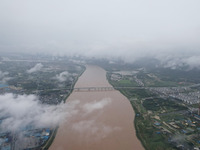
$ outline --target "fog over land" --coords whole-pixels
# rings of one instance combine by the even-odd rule
[[[63,82],[67,80],[68,77],[69,79],[69,73],[66,71],[63,72],[59,74],[55,76],[57,77],[55,77],[53,78],[59,81],[59,82]]]
[[[21,130],[30,125],[37,128],[51,127],[55,127],[59,125],[60,123],[67,122],[72,116],[77,114],[81,110],[83,110],[84,114],[83,115],[92,113],[97,110],[100,110],[109,105],[111,100],[109,99],[103,99],[96,103],[93,102],[85,104],[84,106],[77,108],[77,104],[81,103],[80,102],[79,100],[75,100],[72,102],[68,102],[64,104],[62,103],[58,105],[51,105],[43,104],[39,101],[37,96],[35,95],[21,95],[7,94],[3,94],[5,95],[0,95],[0,118],[4,117],[5,118],[0,125],[0,129],[2,129],[5,131],[17,131]],[[77,131],[81,129],[81,125],[82,123],[86,125],[87,124],[91,127],[96,116],[95,115],[94,120],[90,120],[89,122],[83,122],[79,124],[75,124],[74,127]],[[110,130],[112,129],[107,129]]]
[[[32,126],[40,128],[43,127],[56,127],[60,122],[67,121],[64,119],[67,119],[72,115],[78,112],[74,109],[76,105],[80,101],[76,101],[76,100],[68,105],[62,103],[58,105],[49,105],[41,104],[38,100],[37,96],[33,95],[20,95],[6,94],[4,95],[0,95],[0,113],[1,111],[0,117],[7,117],[2,122],[0,126],[0,129],[2,129],[5,131],[17,131],[21,130],[26,127],[31,125]],[[69,111],[64,111],[66,109]]]
[[[4,83],[11,79],[11,77],[8,77],[9,73],[7,72],[2,72],[0,69],[0,82]]]
[[[118,126],[112,126],[103,122],[98,123],[99,115],[93,115],[97,112],[101,113],[105,110],[117,102],[109,98],[102,98],[98,100],[90,101],[80,106],[81,100],[75,98],[72,102],[68,101],[64,103],[65,98],[70,94],[70,90],[78,77],[84,69],[81,65],[91,62],[112,71],[108,79],[118,87],[138,86],[144,88],[142,92],[133,91],[129,94],[129,90],[123,89],[128,96],[132,97],[131,102],[134,106],[134,110],[139,110],[141,104],[142,112],[152,112],[151,108],[144,108],[143,102],[136,101],[141,99],[143,100],[147,99],[156,93],[156,96],[174,98],[178,99],[184,103],[192,104],[199,101],[199,91],[200,87],[190,90],[189,86],[199,84],[200,60],[200,0],[89,0],[0,0],[0,86],[2,86],[0,96],[0,131],[13,133],[22,131],[31,125],[34,129],[43,128],[55,128],[63,122],[67,123],[73,131],[78,132],[82,139],[86,139],[90,136],[96,140],[101,140],[111,133],[124,130]],[[175,109],[178,105],[173,105],[167,106],[172,103],[161,106],[153,101],[152,106],[156,103],[154,108],[162,109],[169,116],[168,107],[175,112],[181,112],[183,108]],[[143,131],[147,131],[151,129],[155,129],[155,125],[147,130],[143,127],[144,122],[149,121],[149,113],[145,114],[139,113],[141,119],[146,117],[146,120],[140,120],[139,125]],[[180,134],[170,137],[174,141],[179,141],[175,144],[182,142],[186,134]],[[154,89],[147,94],[145,86],[150,87],[159,87]],[[3,53],[16,54],[21,57],[8,57]],[[72,118],[77,115],[81,120],[71,123]],[[55,56],[77,56],[75,57],[45,57],[50,55]],[[128,71],[135,72],[129,76],[122,73]],[[178,86],[185,86],[184,94],[181,88]],[[124,113],[124,111],[119,110],[119,115]],[[104,82],[96,83],[104,86]],[[146,134],[148,138],[154,136]],[[169,141],[169,136],[164,140]],[[135,63],[130,65],[124,63]],[[151,125],[155,123],[150,120]],[[157,132],[152,130],[152,134]],[[157,144],[157,140],[152,144]],[[173,95],[169,96],[170,91]],[[29,55],[20,55],[24,53]],[[115,71],[121,71],[121,74]],[[178,87],[174,89],[169,87]],[[160,99],[154,99],[159,102]],[[154,114],[156,116],[159,111]],[[94,116],[90,118],[87,116]]]
[[[200,54],[200,21],[199,17],[200,11],[199,7],[200,5],[200,0],[166,0],[168,1],[153,0],[149,1],[145,0],[137,0],[133,1],[127,0],[104,0],[98,1],[88,0],[80,1],[82,0],[67,1],[61,0],[57,1],[53,0],[29,0],[31,1],[23,0],[0,0],[0,51],[35,53],[35,52],[50,53],[56,55],[81,55],[93,57],[108,58],[120,58],[129,62],[133,62],[137,58],[149,56],[170,61],[164,65],[173,65],[173,63],[187,63],[193,66],[199,65],[196,60],[199,60]]]
[[[34,67],[30,68],[32,69],[27,70],[27,74],[28,72],[30,74],[41,70],[43,66],[41,63],[36,64]]]

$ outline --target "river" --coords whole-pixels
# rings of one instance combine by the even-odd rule
[[[134,112],[130,103],[126,97],[122,95],[119,91],[114,90],[110,91],[73,91],[71,95],[67,99],[66,104],[74,101],[78,101],[76,108],[77,112],[70,116],[67,121],[61,124],[59,128],[55,138],[52,144],[49,149],[52,150],[142,150],[144,149],[142,145],[138,139],[137,139],[134,127]],[[81,87],[111,87],[106,78],[106,71],[99,67],[90,65],[86,67],[86,71],[80,77],[75,85],[76,88]]]

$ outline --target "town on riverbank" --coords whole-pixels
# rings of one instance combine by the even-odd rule
[[[87,60],[80,58],[60,57],[41,55],[37,56],[27,55],[12,55],[10,56],[4,56],[0,57],[0,95],[5,95],[11,92],[14,96],[21,95],[36,95],[40,102],[46,105],[57,105],[65,101],[73,89],[78,77],[82,74],[85,69],[85,61],[90,64],[99,65],[107,71],[107,78],[110,84],[128,98],[135,112],[135,120],[133,124],[136,130],[137,136],[143,145],[145,149],[149,150],[168,149],[168,150],[175,149],[187,150],[188,149],[199,149],[200,145],[200,84],[200,80],[199,76],[200,72],[198,69],[176,69],[160,67],[148,62],[148,64],[140,63],[129,64],[121,61],[110,60],[92,59]],[[8,150],[23,149],[48,149],[54,138],[58,127],[51,128],[47,126],[39,128],[29,124],[16,131],[7,131],[0,127],[0,148]],[[0,113],[0,125],[11,116]]]
[[[71,92],[76,81],[80,75],[85,69],[85,67],[75,60],[70,60],[67,58],[55,57],[43,55],[19,55],[11,54],[13,55],[4,56],[0,57],[0,96],[1,94],[3,99],[10,95],[7,94],[12,94],[14,98],[20,96],[28,100],[28,95],[35,95],[39,103],[43,106],[55,106],[60,104],[64,102]],[[19,121],[19,129],[13,131],[13,130],[6,129],[1,127],[0,130],[0,149],[5,150],[11,150],[34,149],[47,149],[51,143],[56,133],[56,127],[42,126],[36,126],[32,123],[25,123]],[[14,118],[8,112],[4,114],[5,108],[2,107],[0,111],[3,111],[0,115],[0,125],[5,123],[8,120]],[[13,125],[17,124],[16,120]],[[28,110],[31,112],[32,110]]]
[[[132,66],[123,63],[119,64],[112,62],[112,63],[99,62],[107,71],[107,78],[111,84],[129,99],[136,114],[134,124],[137,132],[137,136],[140,140],[145,148],[148,150],[167,149],[165,150],[178,149],[184,150],[191,149],[199,149],[200,145],[200,82],[198,75],[200,71],[188,70],[187,71],[181,70],[177,70],[166,68],[157,68],[141,66]],[[125,87],[123,88],[117,88],[119,87]]]

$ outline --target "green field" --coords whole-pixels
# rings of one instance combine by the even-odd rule
[[[110,81],[112,80],[108,81],[115,87],[133,87],[138,86],[136,82],[135,81],[131,81],[127,79],[122,79],[124,80],[116,81]]]

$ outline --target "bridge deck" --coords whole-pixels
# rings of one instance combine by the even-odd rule
[[[116,90],[112,87],[81,87],[79,88],[74,88],[75,93],[76,92],[80,92],[87,91],[87,92],[90,91],[111,91]]]
[[[91,91],[111,91],[121,89],[143,89],[146,87],[77,87],[72,89],[76,92],[83,92],[86,91],[84,92],[88,91],[86,92]]]

